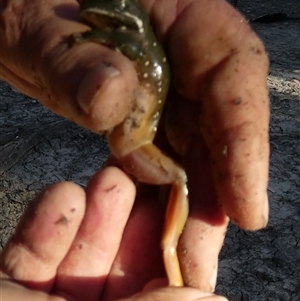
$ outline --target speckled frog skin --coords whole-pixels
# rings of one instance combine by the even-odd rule
[[[145,140],[153,140],[169,87],[169,67],[163,49],[157,40],[151,27],[148,16],[140,6],[136,0],[85,0],[81,6],[81,16],[86,22],[95,28],[90,31],[84,33],[77,37],[77,42],[92,41],[107,45],[118,50],[134,62],[140,85],[143,89],[145,94],[151,95],[151,106],[149,106],[149,101],[146,105],[144,98],[136,98],[129,114],[123,124],[124,135],[130,135],[132,140],[139,140],[141,143]],[[126,139],[126,148],[120,145],[119,136],[116,143],[109,133],[108,138],[111,142],[112,153],[121,152],[124,156],[124,151],[130,151],[128,143],[130,139]],[[144,132],[147,127],[147,134]],[[115,147],[119,150],[114,151]]]
[[[156,38],[151,27],[148,16],[140,6],[137,0],[84,0],[81,5],[81,18],[93,28],[85,33],[74,34],[75,41],[79,43],[91,41],[102,44],[121,52],[133,62],[137,73],[139,84],[130,111],[123,122],[108,131],[106,135],[113,155],[119,160],[125,170],[136,177],[141,182],[160,185],[165,184],[172,185],[167,211],[162,242],[163,253],[166,270],[170,285],[181,286],[183,282],[176,250],[178,239],[184,226],[188,212],[188,206],[186,182],[187,180],[185,172],[181,167],[163,153],[152,143],[156,133],[157,127],[169,87],[169,67],[167,63],[165,53]]]

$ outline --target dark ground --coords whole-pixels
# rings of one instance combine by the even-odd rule
[[[270,181],[268,190],[270,202],[270,221],[266,229],[255,233],[246,232],[230,225],[225,244],[220,256],[219,278],[217,292],[226,296],[232,301],[300,301],[300,142],[300,19],[271,23],[252,23],[253,27],[264,41],[269,52],[271,64],[269,79],[272,115],[270,129],[271,151]],[[2,247],[9,237],[29,200],[47,184],[63,180],[72,180],[84,186],[92,174],[102,165],[109,150],[102,138],[56,116],[43,107],[36,101],[26,97],[4,83],[0,83],[0,198],[1,202],[0,213],[0,243]],[[272,0],[238,1],[238,8],[250,19],[254,19],[265,14],[286,13],[288,17],[300,18],[300,0],[290,0],[284,1]]]

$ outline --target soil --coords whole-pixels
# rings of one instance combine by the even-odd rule
[[[266,229],[256,232],[246,232],[231,224],[220,256],[217,292],[228,297],[230,301],[299,301],[300,287],[300,129],[300,0],[255,0],[251,1],[239,0],[237,8],[250,20],[269,14],[282,13],[286,14],[285,19],[272,22],[251,22],[254,29],[263,40],[269,53],[271,65],[268,81],[270,89],[271,107],[270,141],[271,149],[270,180],[268,190],[270,202],[270,220]],[[70,180],[85,186],[90,177],[100,168],[109,152],[107,145],[104,139],[61,118],[50,112],[36,101],[23,95],[5,83],[0,82],[0,201],[0,246],[3,246],[13,231],[29,200],[47,184],[64,180]]]

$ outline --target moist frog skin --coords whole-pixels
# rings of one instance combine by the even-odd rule
[[[152,143],[156,133],[157,127],[169,88],[170,80],[169,68],[164,51],[152,30],[148,16],[136,0],[86,0],[81,3],[81,16],[84,22],[91,26],[91,30],[81,33],[75,33],[73,37],[76,44],[91,42],[99,43],[119,51],[133,62],[137,73],[139,84],[138,90],[132,103],[131,110],[122,122],[107,132],[106,136],[112,153],[120,162],[125,170],[136,177],[140,182],[160,185],[171,184],[171,189],[165,221],[165,226],[161,243],[166,271],[170,286],[182,286],[183,282],[176,250],[178,241],[186,221],[188,213],[188,204],[186,183],[187,179],[185,171],[175,162],[167,156]]]

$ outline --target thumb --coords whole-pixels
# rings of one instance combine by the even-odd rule
[[[23,0],[16,5],[15,1],[8,1],[6,6],[0,7],[1,13],[0,32],[1,48],[0,77],[24,93],[39,100],[56,113],[74,121],[79,124],[96,132],[106,130],[121,122],[128,112],[133,93],[137,83],[137,76],[133,64],[121,54],[102,45],[90,42],[81,44],[72,43],[72,34],[88,30],[89,27],[81,23],[79,15],[79,4],[76,0],[55,1]]]
[[[189,301],[229,301],[225,297],[202,291],[197,289],[186,287],[163,287],[154,290],[140,293],[133,296],[127,299],[123,299],[118,301],[141,301],[145,300],[152,301],[179,301],[184,300]]]

